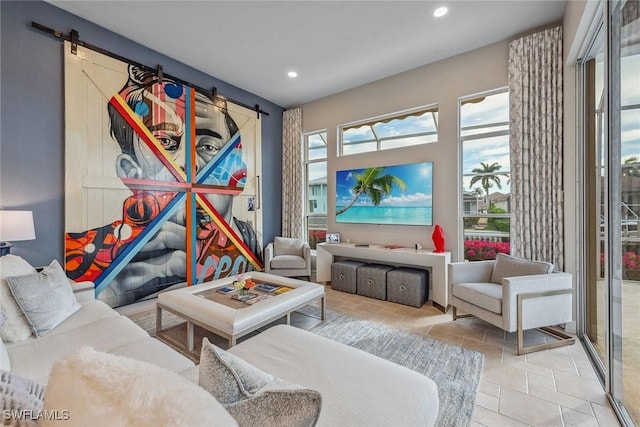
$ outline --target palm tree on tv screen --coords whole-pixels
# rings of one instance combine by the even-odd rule
[[[502,166],[495,162],[491,164],[481,162],[479,168],[472,169],[472,172],[477,174],[471,178],[470,185],[470,189],[475,184],[479,182],[485,191],[489,205],[489,209],[491,209],[491,201],[489,197],[489,189],[495,184],[498,189],[502,189],[500,177],[509,177],[509,175],[503,172],[499,172]]]
[[[352,188],[354,195],[353,199],[344,207],[335,212],[337,216],[349,209],[358,199],[363,194],[369,196],[374,206],[378,206],[381,202],[384,196],[390,195],[395,185],[402,191],[406,190],[406,183],[400,178],[389,174],[381,175],[384,171],[384,167],[376,167],[366,169],[361,173],[354,174],[355,184]]]

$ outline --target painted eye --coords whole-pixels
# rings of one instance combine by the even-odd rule
[[[158,140],[165,150],[172,151],[176,150],[179,146],[179,142],[178,142],[171,138],[167,137],[161,137],[163,138],[158,138]]]

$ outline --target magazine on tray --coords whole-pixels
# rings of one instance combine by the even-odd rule
[[[224,287],[217,289],[217,292],[227,295],[227,294],[231,294],[237,291],[233,286],[224,286]]]
[[[238,294],[232,295],[232,299],[238,300],[243,302],[247,302],[247,301],[255,298],[259,296],[259,294],[249,292],[243,295]]]
[[[256,284],[255,289],[258,290],[269,293],[273,292],[280,288],[280,286],[278,285],[269,284],[265,283],[261,283],[257,285]]]

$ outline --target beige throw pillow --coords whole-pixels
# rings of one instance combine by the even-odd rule
[[[531,261],[515,257],[498,252],[493,269],[490,282],[502,285],[502,279],[508,277],[534,275],[551,273],[553,270],[553,264],[542,261]]]
[[[274,256],[285,255],[302,255],[302,250],[304,243],[303,241],[299,239],[279,237],[275,237],[274,242]]]

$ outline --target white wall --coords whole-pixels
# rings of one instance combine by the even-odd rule
[[[360,242],[379,244],[397,244],[407,246],[419,243],[426,248],[433,248],[431,236],[434,227],[420,226],[393,226],[335,223],[335,176],[336,170],[428,161],[434,161],[433,211],[434,223],[443,226],[447,250],[451,251],[453,260],[458,260],[459,220],[458,196],[459,179],[457,128],[458,115],[457,108],[459,97],[507,86],[508,42],[504,41],[416,69],[303,105],[303,127],[305,132],[327,129],[328,145],[328,229],[332,232],[339,232],[343,241]],[[430,104],[439,104],[439,142],[416,147],[401,148],[379,152],[337,157],[337,125]]]

